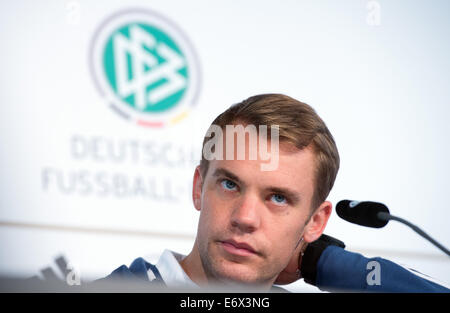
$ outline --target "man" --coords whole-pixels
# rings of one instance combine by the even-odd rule
[[[192,198],[194,206],[200,213],[197,235],[191,252],[186,257],[166,250],[156,266],[138,257],[130,267],[121,266],[107,278],[139,277],[144,280],[163,283],[170,287],[204,287],[213,285],[234,286],[269,289],[275,284],[286,284],[297,280],[303,275],[308,282],[330,290],[338,289],[391,291],[395,285],[387,277],[396,272],[406,288],[414,281],[419,291],[441,291],[446,289],[401,269],[397,264],[377,258],[382,264],[386,290],[361,284],[361,280],[366,278],[366,265],[369,260],[361,256],[344,250],[342,243],[322,234],[332,211],[332,204],[326,199],[334,183],[339,167],[339,155],[334,139],[323,121],[310,106],[287,96],[279,94],[266,94],[252,97],[232,106],[216,118],[204,139],[201,164],[194,171]]]

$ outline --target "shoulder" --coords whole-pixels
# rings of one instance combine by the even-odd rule
[[[151,264],[141,257],[137,257],[130,265],[131,266],[122,265],[117,268],[107,276],[99,280],[101,281],[118,280],[136,280],[148,282],[156,282],[163,283],[162,279],[155,265]]]

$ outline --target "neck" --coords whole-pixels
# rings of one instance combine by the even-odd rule
[[[180,262],[181,266],[185,272],[193,282],[200,286],[204,286],[209,282],[203,268],[201,261],[199,252],[197,246],[197,242],[195,241],[192,251],[182,260]]]

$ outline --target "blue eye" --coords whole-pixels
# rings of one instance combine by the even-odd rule
[[[283,195],[275,194],[271,196],[271,201],[272,199],[275,203],[280,204],[286,204],[287,202],[287,200]]]
[[[225,179],[221,181],[221,184],[225,189],[230,190],[234,190],[237,186],[233,181],[226,179]]]

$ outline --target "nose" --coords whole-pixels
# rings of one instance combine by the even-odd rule
[[[243,232],[247,233],[251,233],[258,229],[260,225],[261,221],[261,204],[258,199],[257,195],[246,194],[248,195],[243,195],[241,199],[236,203],[232,213],[231,220],[231,226],[238,229]]]

